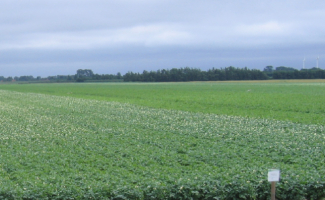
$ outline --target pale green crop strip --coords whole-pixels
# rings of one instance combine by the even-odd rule
[[[40,94],[12,92],[0,90],[0,196],[10,199],[21,198],[41,199],[70,198],[80,199],[97,198],[149,198],[174,199],[181,198],[204,198],[215,197],[221,199],[231,199],[231,195],[243,194],[252,199],[260,199],[268,193],[267,168],[280,168],[282,181],[279,185],[279,191],[286,195],[295,195],[299,197],[310,197],[311,185],[324,190],[325,160],[325,127],[318,125],[305,125],[279,121],[158,109],[136,106],[129,104],[44,95]],[[290,193],[292,184],[298,186],[302,192]],[[324,195],[320,191],[319,196]]]

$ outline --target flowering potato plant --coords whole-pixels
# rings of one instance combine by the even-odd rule
[[[271,168],[281,168],[281,181],[277,185],[277,199],[316,199],[325,196],[325,155],[325,127],[321,125],[308,125],[282,121],[180,111],[152,108],[124,103],[81,99],[70,97],[63,97],[32,93],[24,93],[0,90],[0,198],[7,199],[269,199],[270,189],[267,179],[267,171]]]

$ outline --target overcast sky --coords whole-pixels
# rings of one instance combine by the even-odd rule
[[[319,0],[206,0],[202,1],[194,0],[0,0],[0,76],[16,76],[29,75],[45,77],[51,75],[71,75],[76,73],[77,69],[92,69],[94,73],[103,74],[115,74],[120,71],[123,75],[129,71],[137,72],[185,67],[199,68],[203,70],[232,66],[241,68],[262,69],[267,65],[292,67],[302,69],[304,57],[306,68],[316,67],[316,61],[319,54],[319,67],[325,69],[325,0]]]

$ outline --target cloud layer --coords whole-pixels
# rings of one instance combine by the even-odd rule
[[[62,74],[74,74],[78,68],[91,68],[96,73],[112,73],[132,71],[153,70],[164,68],[183,67],[198,67],[203,69],[231,66],[263,69],[266,65],[281,66],[279,65],[301,68],[303,58],[306,57],[306,66],[314,67],[316,58],[319,54],[321,67],[321,61],[324,56],[325,30],[321,27],[325,17],[325,2],[320,0],[312,1],[303,0],[273,1],[268,2],[255,0],[249,1],[238,0],[232,1],[214,1],[210,0],[190,2],[183,0],[176,1],[166,0],[92,0],[68,1],[58,0],[54,1],[28,0],[5,0],[0,2],[0,76],[39,75],[44,76]]]

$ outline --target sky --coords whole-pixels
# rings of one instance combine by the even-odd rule
[[[168,69],[185,67],[198,68],[205,70],[213,68],[224,68],[230,66],[241,68],[245,67],[262,70],[269,65],[276,67],[283,66],[301,69],[305,58],[305,68],[316,67],[318,58],[318,66],[325,70],[325,0],[319,0],[207,0],[201,1],[193,0],[39,0],[0,0],[0,76],[21,76],[28,75],[45,77],[56,75],[74,75],[78,69],[92,69],[95,74],[111,74],[132,72],[155,71],[159,69]]]

